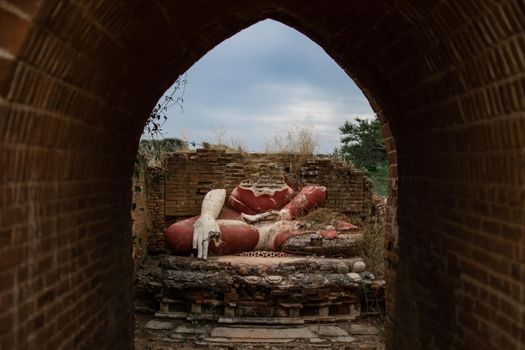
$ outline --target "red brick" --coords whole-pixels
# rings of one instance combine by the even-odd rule
[[[27,20],[22,18],[11,12],[0,7],[0,27],[2,30],[0,33],[0,48],[15,56],[17,55],[22,44],[26,36],[30,29],[30,24]]]

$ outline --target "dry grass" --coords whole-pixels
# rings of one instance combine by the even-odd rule
[[[249,151],[246,142],[242,139],[233,137],[229,138],[229,142],[227,142],[227,132],[221,124],[214,130],[215,136],[215,143],[204,141],[202,143],[202,148],[212,150],[222,150],[228,153],[240,153],[247,154]]]
[[[289,129],[285,135],[276,135],[269,139],[265,140],[264,147],[264,153],[286,153],[304,155],[311,155],[315,153],[319,145],[319,137],[315,133],[311,127],[304,125],[293,129]]]
[[[312,224],[314,228],[319,227],[323,227],[331,224],[333,220],[338,220],[349,221],[348,217],[341,213],[332,210],[327,208],[317,208],[304,216],[300,219],[308,222]]]
[[[367,266],[367,270],[375,275],[376,278],[384,278],[384,239],[385,224],[383,219],[374,223],[364,224],[362,227],[363,239],[360,244],[360,254]],[[343,220],[360,226],[360,225],[343,214],[327,208],[317,208],[301,218],[303,220],[312,224],[312,228],[317,229],[330,224],[334,220]]]
[[[202,148],[204,149],[211,150],[219,150],[224,151],[227,153],[239,153],[246,154],[250,153],[248,152],[246,144],[242,140],[232,139],[229,144],[212,144],[208,142],[204,141],[202,144]]]
[[[276,134],[271,138],[265,140],[264,147],[264,153],[275,153],[288,154],[292,156],[291,161],[291,168],[290,172],[295,179],[300,179],[301,169],[312,155],[315,154],[319,145],[319,136],[314,132],[313,128],[307,125],[303,125],[290,129],[284,134]]]
[[[384,274],[384,236],[385,226],[384,222],[377,222],[372,224],[366,225],[363,229],[363,239],[360,246],[361,255],[367,266],[367,270],[373,273],[376,278],[383,278]]]
[[[245,154],[249,153],[248,147],[246,143],[243,139],[237,138],[233,138],[233,136],[230,140],[229,144],[230,148],[233,148],[236,152]]]

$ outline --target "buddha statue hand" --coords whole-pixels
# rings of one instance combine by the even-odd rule
[[[197,249],[198,252],[197,259],[207,259],[208,253],[209,242],[213,236],[220,235],[221,232],[218,224],[216,220],[224,204],[226,193],[226,189],[215,189],[208,192],[203,199],[201,210],[201,215],[194,223],[193,243],[192,245],[193,249]]]
[[[241,218],[246,222],[250,224],[254,224],[264,220],[276,220],[280,218],[279,213],[278,211],[272,210],[270,211],[253,215],[245,214],[246,213],[241,213]]]
[[[216,236],[220,236],[221,231],[217,222],[213,216],[206,215],[202,215],[194,224],[193,243],[193,249],[197,249],[197,258],[206,260],[208,255],[209,242],[212,238]]]

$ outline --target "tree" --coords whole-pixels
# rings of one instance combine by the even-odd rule
[[[144,139],[140,140],[138,151],[138,155],[137,161],[144,160],[146,165],[153,166],[160,166],[162,163],[162,158],[164,154],[178,151],[183,150],[187,150],[188,144],[184,141],[177,138],[164,138],[159,140],[151,139]]]
[[[350,161],[357,167],[366,171],[374,183],[376,191],[382,195],[386,195],[386,185],[388,177],[388,164],[386,151],[380,123],[377,117],[371,120],[360,118],[356,118],[354,123],[346,122],[339,128],[342,135],[341,139],[342,147],[336,150],[337,155],[345,160]]]
[[[341,154],[347,159],[353,162],[357,167],[371,171],[376,171],[378,167],[387,163],[387,156],[379,120],[375,117],[372,121],[360,118],[355,118],[355,123],[351,123],[347,121],[339,128],[342,134],[341,141],[343,144],[340,150]]]

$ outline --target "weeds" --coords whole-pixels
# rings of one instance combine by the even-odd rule
[[[359,245],[360,255],[364,261],[367,267],[367,271],[372,272],[377,279],[382,279],[384,275],[384,235],[385,225],[384,218],[379,218],[377,222],[371,223],[365,223],[362,228],[363,238]],[[317,208],[300,219],[312,224],[312,229],[318,229],[330,224],[335,220],[340,220],[350,222],[356,224],[345,215],[327,208]]]
[[[366,225],[363,228],[363,239],[360,244],[361,257],[362,257],[367,267],[367,270],[374,274],[376,278],[383,279],[384,271],[384,237],[385,225],[384,220],[379,220],[381,221]]]
[[[315,153],[319,145],[319,137],[313,132],[311,127],[305,126],[287,130],[286,135],[276,135],[269,139],[265,140],[264,149],[264,153],[286,153],[304,155],[311,155]]]
[[[330,225],[333,220],[349,221],[348,217],[341,213],[332,210],[327,208],[317,208],[304,216],[300,219],[313,224],[311,225],[315,226],[313,227]]]

